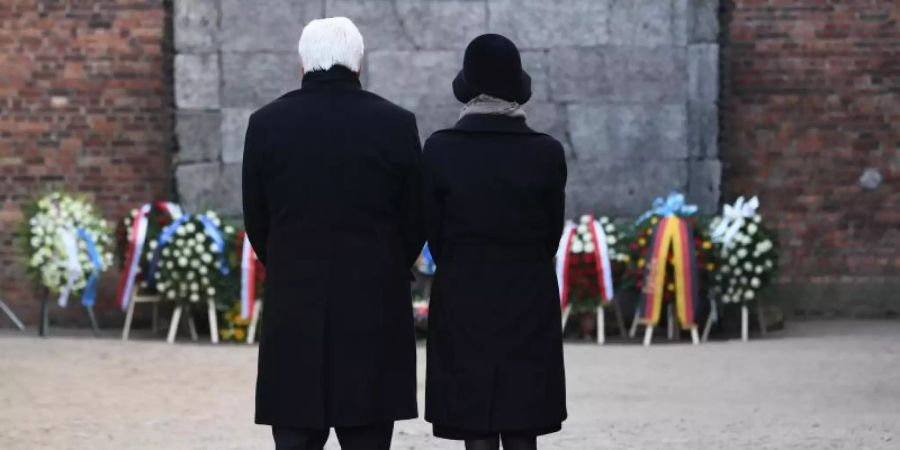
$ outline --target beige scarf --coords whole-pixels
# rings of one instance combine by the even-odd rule
[[[481,94],[467,103],[462,109],[460,114],[460,118],[474,114],[489,114],[513,117],[519,117],[526,118],[525,112],[518,103],[508,101],[487,95]]]

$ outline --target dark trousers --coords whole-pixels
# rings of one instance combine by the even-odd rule
[[[342,450],[390,450],[394,422],[384,424],[378,424],[356,427],[336,427],[335,431]],[[276,450],[322,450],[329,436],[329,429],[303,429],[279,427],[273,426],[272,430],[275,443]]]

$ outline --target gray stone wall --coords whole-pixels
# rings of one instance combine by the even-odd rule
[[[472,38],[487,31],[508,35],[522,50],[524,65],[533,77],[533,100],[526,106],[532,127],[555,136],[565,144],[569,156],[568,214],[590,212],[627,217],[645,210],[654,197],[679,189],[708,212],[718,204],[721,165],[718,156],[718,0],[175,0],[174,15],[176,54],[175,61],[176,130],[179,146],[176,169],[180,199],[188,208],[216,208],[227,214],[240,214],[240,168],[244,130],[250,112],[300,84],[300,71],[296,45],[302,26],[311,19],[338,15],[351,18],[361,28],[367,46],[362,78],[366,88],[416,112],[423,139],[436,130],[454,124],[461,105],[452,97],[450,83],[460,67],[463,49]]]

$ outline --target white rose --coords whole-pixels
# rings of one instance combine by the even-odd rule
[[[588,243],[583,246],[584,253],[592,253],[595,251],[595,247],[593,243]]]
[[[730,269],[730,266],[726,265],[722,265],[720,268],[720,271],[723,273],[729,273]]]
[[[235,230],[234,227],[230,226],[226,226],[223,231],[227,234],[234,234]]]
[[[722,296],[722,301],[725,303],[729,303],[731,302],[731,298],[728,294]]]
[[[176,296],[176,292],[171,290],[167,292],[167,296],[170,300],[174,300]]]
[[[190,259],[190,264],[189,264],[191,268],[196,268],[198,267],[200,263],[198,260],[194,259],[192,259],[191,261]]]
[[[213,287],[209,287],[207,290],[207,295],[212,296],[214,296],[216,292],[215,288]]]
[[[202,262],[207,264],[211,262],[212,262],[212,257],[210,254],[206,253],[205,253],[201,255],[201,258]]]
[[[189,289],[192,291],[196,291],[199,289],[199,285],[195,282],[193,282],[189,285]]]
[[[185,226],[186,231],[190,233],[194,233],[196,231],[196,227],[194,223],[192,222],[188,222]]]
[[[611,224],[607,224],[604,228],[605,232],[608,233],[614,233],[615,231],[615,227]]]
[[[745,262],[743,266],[745,271],[750,272],[752,272],[753,268],[753,265],[749,262]]]
[[[158,244],[155,240],[152,240],[148,242],[148,245],[151,250],[152,250],[156,248]]]
[[[587,224],[590,222],[591,218],[589,215],[582,215],[581,217],[580,215],[579,222],[582,224]]]
[[[579,234],[584,235],[589,233],[589,231],[587,226],[588,225],[582,224],[576,228],[576,232]]]
[[[753,218],[753,222],[754,222],[758,224],[762,221],[760,220],[762,220],[760,215],[759,214],[755,214]]]
[[[754,223],[752,223],[748,225],[748,229],[747,229],[749,234],[752,235],[756,233],[758,229],[758,226]]]
[[[179,226],[176,230],[175,234],[179,236],[184,236],[186,232],[185,227],[181,226]]]
[[[217,252],[218,248],[214,243],[212,244],[210,244],[209,248],[211,252]]]
[[[760,285],[760,279],[756,277],[753,277],[750,281],[750,283],[751,287],[756,288],[758,288]]]
[[[208,270],[206,266],[200,266],[199,269],[198,269],[201,275],[206,275],[208,272]]]
[[[744,294],[744,298],[747,300],[751,300],[753,299],[755,295],[753,291],[751,290],[747,290]]]
[[[199,301],[199,295],[195,293],[194,293],[189,296],[189,300],[192,302],[196,302]]]
[[[738,260],[735,256],[731,256],[728,261],[730,265],[735,266],[738,264]]]
[[[614,236],[610,235],[607,238],[607,244],[611,246],[616,244],[617,243],[617,239]]]
[[[584,250],[584,246],[580,241],[576,241],[572,243],[571,248],[571,252],[577,254],[582,253]]]
[[[756,274],[762,274],[764,270],[765,269],[761,266],[756,266],[754,270]]]
[[[747,250],[743,248],[740,248],[737,252],[737,257],[740,259],[742,259],[746,257],[747,255]]]
[[[739,276],[743,273],[741,269],[738,267],[736,268],[735,268],[733,273],[734,273],[735,276]]]
[[[766,260],[765,262],[765,266],[768,268],[772,268],[773,266],[773,262],[770,260]]]
[[[607,224],[610,222],[608,217],[604,216],[599,219],[599,220],[601,224]]]
[[[172,269],[174,266],[172,262],[170,261],[166,263],[165,267],[168,269]]]
[[[179,257],[178,260],[178,266],[181,267],[186,267],[188,263],[187,259],[184,257]]]

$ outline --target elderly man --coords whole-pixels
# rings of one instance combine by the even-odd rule
[[[248,237],[267,271],[256,397],[256,423],[272,425],[276,449],[322,449],[332,427],[344,449],[389,449],[394,421],[417,417],[415,343],[410,294],[410,267],[424,244],[421,213],[421,148],[414,114],[360,88],[359,73],[363,55],[363,38],[350,20],[338,17],[311,21],[304,29],[298,44],[303,73],[302,88],[286,94],[255,112],[248,123],[243,160],[243,211]]]

